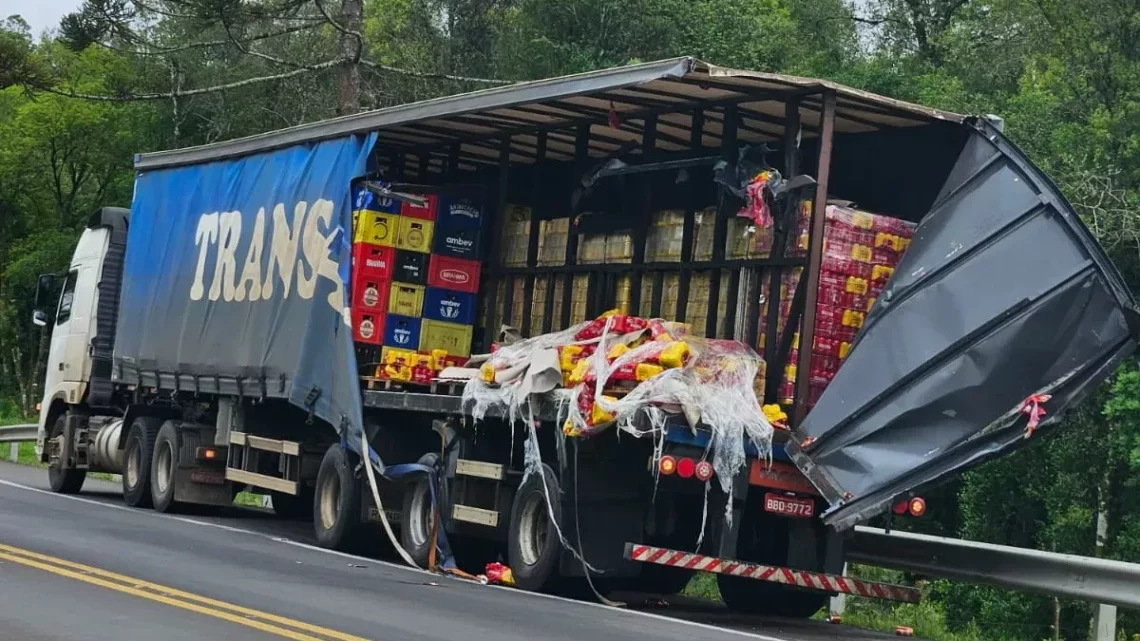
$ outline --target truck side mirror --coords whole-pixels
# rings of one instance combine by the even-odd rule
[[[34,305],[33,322],[36,326],[43,327],[47,326],[49,322],[49,317],[46,310],[48,306],[53,299],[53,294],[55,290],[56,275],[52,274],[41,274],[38,279]]]

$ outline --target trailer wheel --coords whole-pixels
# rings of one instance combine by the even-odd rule
[[[792,565],[789,561],[789,549],[795,539],[801,544],[808,544],[818,549],[823,537],[820,531],[824,526],[821,521],[794,521],[790,518],[772,515],[757,510],[752,514],[746,513],[746,522],[741,524],[736,557],[742,560],[768,565],[788,567]],[[717,582],[723,601],[730,610],[747,614],[774,615],[792,618],[809,618],[828,603],[829,595],[821,592],[802,590],[764,581],[718,574]],[[795,570],[822,571],[822,555],[816,554],[812,560],[796,564]]]
[[[535,591],[550,586],[556,577],[561,551],[558,535],[550,519],[550,511],[556,520],[561,523],[560,485],[552,469],[544,463],[541,468],[542,476],[531,474],[521,484],[514,498],[511,511],[508,535],[508,560],[518,587],[526,590]],[[548,510],[543,476],[550,495],[554,501]]]
[[[178,468],[180,449],[180,439],[176,421],[167,421],[163,423],[154,442],[153,458],[150,469],[151,475],[151,492],[154,508],[160,512],[174,512],[179,506],[174,499],[175,495],[176,473]]]
[[[405,485],[401,516],[401,544],[418,566],[427,567],[431,549],[431,537],[434,517],[429,476],[425,474],[417,474]],[[435,468],[439,460],[439,455],[435,453],[427,453],[418,460],[418,464]],[[443,496],[446,491],[446,483],[441,483],[438,496],[440,508],[448,503]],[[444,526],[441,519],[440,527]]]
[[[49,461],[48,471],[50,488],[54,492],[64,494],[76,494],[81,490],[87,474],[86,470],[73,468],[63,469],[61,463],[61,457],[57,456],[54,461]],[[49,439],[54,439],[62,435],[66,424],[67,413],[62,413],[56,418],[49,435]]]
[[[316,482],[313,509],[314,528],[318,543],[321,547],[343,551],[355,548],[362,538],[363,524],[359,521],[361,484],[354,478],[352,465],[345,449],[338,444],[332,444],[326,452],[321,463]]]
[[[140,417],[132,421],[124,447],[124,453],[122,479],[124,501],[129,507],[152,508],[151,481],[150,471],[152,460],[154,443],[162,423],[161,419],[154,417]]]

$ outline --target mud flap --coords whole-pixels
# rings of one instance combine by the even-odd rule
[[[1037,431],[1056,425],[1067,410],[1105,379],[1136,346],[1136,306],[1119,273],[1052,182],[987,122],[973,119],[969,139],[929,214],[923,219],[910,246],[832,383],[795,433],[786,451],[831,504],[823,520],[838,529],[846,529],[887,509],[897,497],[946,478],[1027,443],[1027,422],[1040,417]]]

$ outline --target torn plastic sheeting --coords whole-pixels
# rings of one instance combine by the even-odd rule
[[[564,435],[586,438],[612,426],[635,437],[656,438],[654,459],[659,459],[667,421],[671,416],[684,415],[691,429],[700,424],[709,427],[712,462],[724,492],[731,497],[733,477],[746,465],[745,438],[749,440],[763,459],[770,457],[772,428],[761,409],[754,392],[754,381],[763,360],[746,345],[731,341],[701,339],[688,336],[680,325],[611,314],[560,332],[538,336],[499,349],[481,366],[482,378],[469,380],[463,395],[475,420],[481,420],[492,405],[501,404],[512,422],[523,418],[522,404],[531,399],[531,368],[540,352],[571,346],[592,346],[594,352],[578,361],[566,381],[574,386],[550,391],[566,409]],[[540,469],[533,424],[528,411],[527,475]],[[608,387],[617,373],[637,384],[618,399]],[[547,353],[539,369],[549,370]],[[511,371],[510,380],[500,379],[499,373]]]

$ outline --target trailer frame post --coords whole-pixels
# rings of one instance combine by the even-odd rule
[[[727,227],[729,212],[730,195],[723,190],[720,190],[714,225],[712,260],[714,264],[724,263],[725,255],[725,246],[727,239]],[[734,103],[724,106],[724,121],[722,133],[721,150],[722,160],[735,164],[738,152],[737,146],[738,106]],[[716,338],[718,334],[720,298],[721,267],[714,267],[710,272],[708,302],[706,317],[705,335],[709,338]],[[735,319],[735,309],[730,307],[730,311],[726,316],[726,320]],[[733,300],[730,305],[736,305]],[[733,331],[729,326],[728,331]]]
[[[638,214],[631,231],[632,252],[631,263],[635,266],[630,275],[629,315],[641,315],[641,298],[644,273],[642,267],[645,263],[645,248],[651,216],[653,174],[641,175],[641,201],[638,206]],[[657,137],[658,119],[656,115],[645,116],[642,136],[641,154],[647,163],[655,151]]]
[[[783,374],[783,361],[776,363],[778,353],[780,308],[782,301],[781,292],[783,268],[776,264],[770,270],[767,300],[768,307],[766,317],[763,321],[765,329],[765,345],[755,345],[758,338],[755,333],[748,333],[748,344],[761,350],[767,367],[763,403],[776,403],[779,385]],[[799,97],[792,97],[785,104],[785,125],[783,142],[785,178],[791,179],[800,172],[800,138],[801,126]],[[781,230],[777,224],[773,230],[772,257],[781,260],[785,255],[792,230]],[[783,224],[794,227],[797,223],[798,202],[790,195],[783,213]],[[750,317],[748,331],[756,333],[759,318],[754,322]],[[794,322],[789,318],[785,327],[792,328]],[[762,291],[762,281],[759,290],[756,299]],[[760,305],[756,300],[757,316]]]
[[[561,328],[570,328],[575,271],[571,268],[577,264],[578,243],[579,237],[575,224],[576,213],[572,208],[569,213],[569,219],[565,257],[564,263],[565,267],[563,284],[561,318]],[[573,178],[574,182],[571,186],[571,195],[580,185],[579,179],[588,166],[589,160],[589,143],[591,132],[591,124],[578,125],[576,133]]]
[[[690,265],[692,260],[695,229],[696,195],[689,189],[689,198],[687,199],[682,229],[681,266],[678,278],[678,287],[676,307],[674,320],[678,322],[685,322],[687,318],[687,302],[689,295],[692,272]],[[703,148],[703,133],[705,117],[703,108],[698,108],[693,111],[691,118],[690,145],[691,150],[698,150]]]
[[[823,255],[823,243],[836,110],[836,92],[832,89],[823,89],[822,96],[821,131],[817,175],[817,184],[812,215],[808,265],[800,279],[806,278],[806,296],[800,335],[793,417],[793,426],[798,428],[807,414],[810,389],[810,367],[814,338],[819,281]]]
[[[500,245],[508,196],[510,163],[511,139],[509,135],[502,138],[499,159],[499,171],[494,220],[489,230],[488,259],[485,263],[493,272],[501,268]],[[490,352],[491,346],[497,339],[499,331],[498,300],[499,279],[488,278],[487,291],[487,324],[484,337],[484,352]],[[513,293],[508,276],[504,281],[506,288],[505,302],[509,305]],[[504,309],[503,318],[510,318],[511,309]]]
[[[547,131],[540,131],[537,136],[537,146],[532,179],[533,188],[531,201],[526,260],[527,271],[524,280],[523,303],[522,317],[520,331],[529,336],[532,323],[534,290],[535,286],[540,223],[541,219],[542,178],[547,147]]]

